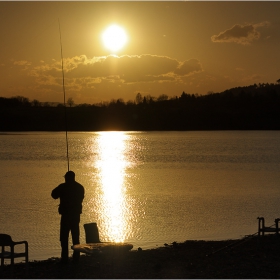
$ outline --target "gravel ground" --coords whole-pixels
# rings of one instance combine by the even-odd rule
[[[145,279],[167,278],[165,279],[217,279],[275,279],[280,278],[280,236],[269,235],[259,237],[251,236],[236,240],[214,241],[186,241],[183,243],[178,243],[166,244],[159,248],[147,250],[136,249],[129,252],[123,252],[117,251],[89,256],[82,254],[79,265],[75,265],[70,263],[64,266],[60,265],[58,258],[53,258],[43,261],[33,261],[29,263],[29,273],[27,274],[25,270],[25,263],[16,264],[14,268],[14,274],[10,275],[10,266],[7,264],[1,272],[1,278],[60,279],[64,278],[71,279]]]

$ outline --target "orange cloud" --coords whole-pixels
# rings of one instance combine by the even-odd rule
[[[202,71],[202,67],[200,63],[197,59],[191,59],[182,63],[175,69],[174,73],[179,75],[182,76],[188,76],[192,74],[197,72],[201,72]]]
[[[92,83],[99,83],[103,80],[110,80],[110,82],[132,83],[147,82],[159,82],[175,80],[177,76],[187,76],[202,71],[202,68],[199,61],[194,58],[184,62],[180,62],[177,60],[169,57],[145,54],[146,55],[133,55],[115,56],[97,57],[90,59],[83,55],[65,59],[64,61],[65,75],[67,79],[74,79],[81,84],[85,85],[85,81],[90,82],[92,88]],[[42,65],[37,67],[34,71],[33,75],[39,77],[45,76],[60,77],[61,75],[61,65],[57,62],[50,65]]]
[[[14,61],[13,64],[16,65],[23,66],[27,66],[31,65],[31,62],[24,60],[20,60],[22,61]]]
[[[260,33],[257,29],[257,28],[270,25],[268,24],[270,23],[266,21],[261,23],[255,24],[251,24],[243,25],[237,24],[233,26],[233,27],[222,32],[217,35],[213,35],[211,38],[212,42],[224,43],[233,42],[239,44],[246,45],[250,44],[253,40],[258,40],[260,37]]]

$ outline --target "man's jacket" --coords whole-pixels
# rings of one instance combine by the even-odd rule
[[[58,211],[60,215],[74,215],[81,214],[82,212],[82,203],[84,196],[84,188],[82,185],[75,181],[72,182],[62,183],[52,191],[51,196],[55,199],[56,199],[60,198],[60,203]]]

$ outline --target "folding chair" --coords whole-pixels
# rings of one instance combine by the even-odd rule
[[[28,242],[26,241],[22,241],[14,242],[9,234],[0,234],[0,241],[1,251],[0,255],[1,259],[1,266],[3,270],[4,264],[4,259],[10,259],[11,269],[11,274],[13,277],[14,259],[16,258],[20,258],[25,257],[26,267],[26,273],[28,273]],[[15,246],[20,244],[24,244],[25,248],[24,252],[15,252]],[[5,247],[10,247],[10,250],[8,251],[5,250]]]

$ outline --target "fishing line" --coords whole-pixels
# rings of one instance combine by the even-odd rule
[[[228,248],[232,248],[240,245],[241,244],[242,244],[250,240],[255,236],[260,233],[258,232],[253,233],[255,234],[248,235],[243,238],[223,247],[205,256],[207,256],[207,257],[215,254],[223,250]],[[272,228],[275,224],[275,223],[270,226],[267,228]]]
[[[67,122],[66,105],[66,101],[65,86],[64,71],[63,56],[62,45],[61,32],[59,19],[58,18],[59,30],[60,38],[61,56],[61,60],[62,78],[63,89],[64,97],[64,104],[65,122],[65,127],[66,145],[67,155],[68,171],[70,170],[69,165],[69,156],[68,139],[68,131]]]
[[[234,241],[234,242],[219,249],[207,255],[206,256],[208,257],[215,254],[228,248],[232,248],[241,244],[248,241],[258,233],[257,231],[256,233],[252,234],[253,235],[246,236],[240,240]]]

